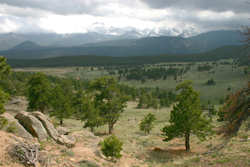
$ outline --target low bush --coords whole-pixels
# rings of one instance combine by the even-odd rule
[[[123,155],[121,155],[122,147],[123,144],[116,136],[112,135],[112,136],[105,138],[104,141],[100,142],[101,146],[101,150],[103,154],[107,157],[115,158],[119,158]]]

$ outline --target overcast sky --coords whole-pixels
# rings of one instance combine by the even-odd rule
[[[177,35],[184,32],[192,34],[214,30],[225,29],[239,29],[244,25],[250,25],[250,3],[247,3],[248,0],[0,0],[0,33],[16,32],[23,33],[45,32],[68,33],[78,33],[95,32],[111,34],[118,34],[127,31],[137,31],[143,33],[154,32],[158,34]]]

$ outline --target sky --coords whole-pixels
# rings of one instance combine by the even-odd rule
[[[248,26],[250,22],[250,0],[0,0],[0,33],[7,33],[11,32],[22,33],[54,33],[63,34],[96,32],[105,34],[120,35],[127,32],[138,32],[139,34],[172,35],[177,35],[184,34],[187,36],[204,32],[216,30],[240,29],[243,26]]]

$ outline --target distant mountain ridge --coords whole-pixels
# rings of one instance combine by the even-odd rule
[[[215,61],[223,59],[233,58],[242,59],[247,57],[247,52],[244,51],[244,46],[225,46],[208,52],[198,54],[184,55],[167,55],[145,56],[137,56],[123,57],[101,56],[89,55],[71,56],[67,56],[51,58],[39,59],[7,59],[8,63],[13,67],[19,68],[24,67],[62,67],[83,66],[91,66],[96,65],[94,66],[115,65],[126,65],[151,64],[163,62],[184,62],[207,61]]]
[[[48,47],[48,46],[59,47],[68,47],[82,45],[88,43],[92,43],[110,40],[120,39],[139,38],[133,34],[124,34],[119,36],[115,35],[110,35],[92,32],[88,33],[82,33],[66,34],[46,33],[24,34],[10,33],[4,34],[0,34],[0,51],[3,50],[7,50],[12,48],[26,41],[29,41],[37,43],[38,45]]]
[[[184,38],[179,36],[175,37],[168,36],[152,37],[143,38],[137,39],[130,39],[112,40],[100,42],[84,44],[84,45],[68,47],[48,46],[40,46],[34,42],[28,41],[24,42],[13,48],[5,51],[0,51],[0,55],[3,55],[9,58],[23,59],[29,59],[44,58],[64,56],[88,55],[105,56],[119,57],[134,56],[152,56],[166,54],[196,54],[210,51],[211,50],[225,46],[241,45],[244,39],[240,31],[213,31],[188,38]],[[23,48],[28,47],[25,49]]]
[[[31,50],[40,49],[41,47],[41,46],[31,41],[26,41],[12,48],[12,50]]]

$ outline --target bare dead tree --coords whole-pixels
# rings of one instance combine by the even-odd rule
[[[16,145],[15,145],[12,150],[10,154],[17,158],[18,158],[18,160],[26,166],[32,166],[37,167],[38,162],[39,150],[39,146],[34,144],[20,143]]]

